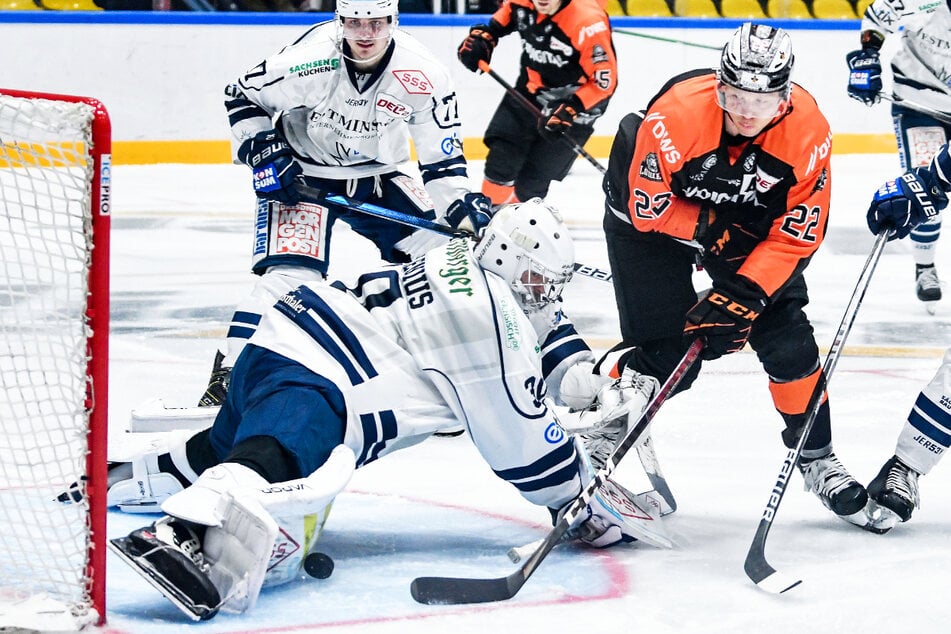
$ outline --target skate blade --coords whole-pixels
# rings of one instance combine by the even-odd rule
[[[851,515],[845,516],[837,516],[843,520],[875,534],[885,534],[895,526],[900,520],[897,514],[889,509],[880,506],[869,498],[865,508]]]
[[[938,301],[928,301],[924,303],[926,312],[932,316],[936,314],[937,309]]]
[[[209,620],[218,613],[218,607],[210,608],[204,605],[198,606],[177,590],[169,585],[163,576],[146,560],[129,552],[128,546],[130,542],[128,538],[117,538],[107,541],[109,549],[128,565],[186,615],[194,621]]]

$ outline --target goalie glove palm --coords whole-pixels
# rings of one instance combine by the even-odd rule
[[[691,340],[698,338],[704,339],[705,345],[702,354],[703,360],[711,360],[741,350],[748,340],[753,322],[765,306],[763,299],[741,299],[728,292],[714,288],[707,292],[690,311],[687,316],[684,334]]]

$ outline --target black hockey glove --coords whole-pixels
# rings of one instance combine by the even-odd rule
[[[463,198],[454,201],[448,208],[446,214],[446,219],[453,229],[465,231],[479,237],[491,219],[494,213],[490,199],[478,192],[467,193]]]
[[[301,198],[295,187],[295,180],[302,172],[302,168],[295,158],[291,149],[275,129],[260,132],[250,139],[243,142],[237,153],[238,158],[252,169],[253,177],[253,187],[258,197],[276,201],[286,204],[296,204]]]
[[[873,31],[864,31],[861,36],[863,48],[847,54],[846,59],[850,71],[847,89],[849,96],[870,106],[879,102],[881,98],[880,94],[883,88],[881,76],[882,72],[879,53],[884,38],[880,33]]]
[[[765,300],[749,298],[740,299],[734,294],[714,287],[703,296],[687,315],[684,335],[689,339],[703,338],[706,342],[701,355],[703,360],[711,360],[741,350],[747,342],[753,321],[759,316],[765,306]]]
[[[489,25],[479,24],[471,27],[469,34],[460,45],[457,51],[458,58],[463,65],[472,72],[479,72],[479,62],[483,61],[489,64],[494,49],[497,43],[497,39],[489,30]]]
[[[543,137],[551,139],[567,132],[573,124],[576,118],[583,110],[583,104],[574,94],[564,100],[550,103],[543,111],[538,123],[538,130]]]
[[[889,240],[904,238],[916,226],[934,219],[942,208],[948,204],[948,198],[941,185],[936,180],[930,171],[925,168],[919,168],[883,184],[875,194],[867,213],[868,228],[876,235],[883,230],[890,230]]]

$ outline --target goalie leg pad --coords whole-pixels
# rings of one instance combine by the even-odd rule
[[[597,491],[589,504],[589,518],[580,525],[581,540],[594,547],[601,548],[623,542],[638,540],[659,548],[672,548],[673,544],[660,515],[659,508],[652,503],[644,505],[636,495],[609,478]]]
[[[148,453],[135,457],[132,462],[132,476],[128,479],[120,480],[108,488],[107,496],[107,506],[117,506],[122,512],[133,513],[161,513],[160,505],[171,496],[183,490],[182,485],[175,476],[160,471],[158,464],[158,454]]]
[[[227,612],[240,613],[253,608],[262,587],[278,532],[278,524],[255,498],[253,491],[246,489],[239,489],[226,495],[218,507],[223,509],[221,525],[208,528],[205,537],[204,550],[207,561],[211,563],[209,577],[223,598],[221,609]]]

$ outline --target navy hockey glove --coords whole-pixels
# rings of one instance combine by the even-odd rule
[[[480,235],[493,216],[494,212],[490,199],[480,193],[475,192],[467,194],[462,198],[455,201],[447,208],[446,219],[453,229],[469,232],[477,236]]]
[[[883,184],[875,194],[867,213],[867,223],[872,233],[877,235],[883,230],[892,231],[889,240],[904,238],[916,226],[934,219],[948,202],[946,193],[930,172],[924,168],[919,168]]]
[[[457,51],[458,58],[463,65],[472,72],[479,72],[479,63],[483,61],[489,64],[494,49],[497,43],[497,39],[489,30],[489,25],[479,24],[471,27],[469,34],[460,45]]]
[[[884,36],[875,31],[864,31],[861,35],[862,49],[847,53],[846,60],[850,71],[847,89],[849,96],[869,106],[879,102],[881,98],[880,94],[883,88],[881,77],[882,71],[879,54],[879,50],[884,42]]]
[[[258,197],[276,201],[286,204],[296,204],[301,198],[295,187],[295,180],[302,172],[302,168],[295,158],[291,149],[276,130],[266,130],[243,142],[236,153],[239,159],[250,167],[253,173],[253,187]]]
[[[701,354],[703,360],[711,360],[741,350],[747,342],[753,321],[759,316],[765,306],[765,300],[748,298],[741,299],[718,288],[713,288],[705,293],[687,315],[684,335],[690,339],[703,338],[706,344]]]
[[[538,124],[539,133],[545,138],[554,138],[567,132],[573,124],[576,118],[583,110],[583,103],[574,95],[570,95],[566,100],[549,104],[543,111]]]

